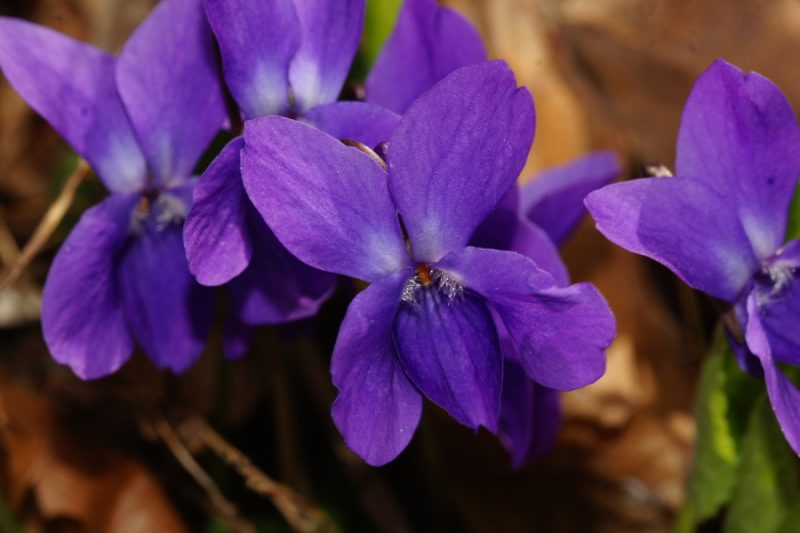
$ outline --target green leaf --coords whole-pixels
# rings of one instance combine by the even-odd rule
[[[739,478],[724,524],[724,533],[776,533],[785,527],[792,527],[786,522],[797,514],[797,506],[800,501],[800,474],[797,457],[787,443],[777,423],[770,405],[765,394],[761,394],[757,405],[752,413],[743,447]],[[794,522],[792,531],[798,531],[798,523]]]
[[[796,502],[785,516],[777,530],[776,533],[798,533],[800,530],[800,502]]]
[[[797,186],[790,209],[789,214],[786,238],[786,241],[800,238],[800,187]]]
[[[697,426],[697,435],[693,468],[688,481],[685,503],[678,518],[676,530],[680,532],[691,532],[702,522],[716,515],[731,498],[736,485],[741,455],[743,437],[754,401],[763,387],[758,381],[741,371],[737,365],[723,331],[719,328],[710,354],[703,366],[695,406],[695,415]]]
[[[394,28],[397,16],[404,0],[367,0],[364,29],[360,49],[350,76],[359,79],[364,79],[377,58],[384,44]]]

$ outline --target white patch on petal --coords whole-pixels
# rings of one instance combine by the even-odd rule
[[[768,231],[764,231],[762,223],[750,216],[745,212],[739,212],[743,228],[754,251],[756,256],[762,261],[775,253],[776,244],[772,235]]]

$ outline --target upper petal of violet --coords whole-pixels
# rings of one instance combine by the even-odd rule
[[[514,251],[532,259],[538,267],[546,271],[554,277],[558,285],[564,286],[569,284],[569,274],[556,246],[546,232],[528,220],[520,217],[519,212],[519,189],[515,184],[506,195],[501,203],[477,229],[471,239],[470,245],[475,247]]]
[[[755,256],[762,260],[771,255],[783,244],[789,205],[800,171],[800,133],[794,112],[785,96],[772,82],[756,73],[746,73],[719,59],[696,82],[684,109],[678,141],[676,169],[677,175],[705,182],[723,198],[725,209],[737,212],[743,229]]]
[[[535,119],[532,99],[527,89],[518,89],[512,72],[505,63],[496,61],[461,68],[449,75],[416,101],[402,119],[390,142],[388,151],[389,187],[407,230],[413,253],[417,261],[434,262],[467,243],[478,225],[489,215],[516,179],[526,160],[533,138]]]
[[[401,233],[395,208],[388,193],[385,172],[371,157],[306,124],[283,117],[273,116],[248,121],[245,126],[246,146],[242,153],[242,167],[245,186],[251,200],[274,233],[287,249],[307,264],[323,270],[372,281],[408,266],[410,262]]]
[[[87,160],[109,189],[115,192],[132,192],[141,190],[145,186],[146,164],[117,92],[114,80],[115,59],[109,54],[47,28],[12,18],[0,17],[0,68],[9,82],[35,110],[39,113]]]
[[[205,0],[205,9],[220,48],[226,82],[233,96],[246,117],[251,118],[273,114],[286,114],[289,110],[289,66],[300,45],[299,22],[293,0],[239,0],[235,2],[228,0]]]
[[[45,340],[54,359],[60,363],[69,365],[82,380],[100,378],[115,372],[130,356],[133,350],[133,342],[124,313],[118,282],[116,258],[129,238],[132,213],[138,199],[137,195],[114,195],[85,212],[59,251],[50,269],[44,289],[42,307],[42,326]]]
[[[294,0],[300,25],[301,37],[301,45],[291,63],[289,77],[295,100],[294,112],[301,114],[317,105],[335,102],[338,98],[360,42],[365,9],[365,0]]]
[[[379,106],[363,102],[349,101],[340,101],[315,107],[303,115],[302,119],[328,134],[338,139],[345,139],[357,141],[373,149],[379,144],[390,139],[401,118],[398,114]]]
[[[574,230],[586,212],[583,200],[591,192],[609,183],[621,173],[616,155],[608,150],[593,153],[566,164],[544,171],[522,186],[521,196],[522,212],[523,216],[544,230],[557,245],[561,245]]]
[[[436,0],[405,0],[393,31],[372,68],[366,82],[366,100],[402,114],[407,110],[414,100],[451,72],[461,67],[478,63],[487,60],[487,54],[478,32],[467,19],[452,9],[438,6]]]
[[[513,340],[521,363],[530,377],[539,384],[558,390],[570,390],[585,386],[595,381],[605,372],[605,360],[604,351],[614,338],[616,328],[614,318],[606,302],[595,288],[588,284],[576,284],[564,288],[556,287],[553,277],[538,268],[530,259],[513,252],[472,248],[466,248],[451,254],[436,266],[452,276],[466,287],[482,295],[490,303],[502,320]]]
[[[357,296],[350,305],[338,335],[331,364],[333,382],[340,392],[332,407],[333,420],[350,448],[371,465],[380,466],[394,459],[410,442],[421,416],[422,396],[407,377],[397,357],[392,336],[392,326],[405,283],[412,274],[411,269],[404,269],[372,284]]]
[[[201,0],[162,0],[137,29],[124,48],[117,66],[117,86],[152,173],[160,186],[173,186],[188,178],[207,146],[224,124],[226,113],[222,89],[217,70],[213,37],[204,13]]]

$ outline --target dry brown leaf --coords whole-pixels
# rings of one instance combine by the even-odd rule
[[[43,521],[38,525],[47,531],[48,524],[67,519],[81,526],[80,531],[126,533],[159,531],[180,533],[187,530],[155,478],[137,461],[100,446],[64,425],[57,417],[56,408],[44,394],[14,384],[4,383],[1,394],[4,417],[0,445],[7,475],[5,491],[12,510],[28,523],[38,517]]]

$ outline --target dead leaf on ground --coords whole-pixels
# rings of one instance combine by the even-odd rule
[[[155,478],[138,462],[106,447],[100,446],[64,425],[58,418],[55,407],[46,395],[19,385],[3,383],[0,404],[3,419],[0,437],[0,457],[5,475],[3,491],[15,515],[25,524],[36,524],[42,531],[57,523],[72,523],[76,531],[130,533],[158,531],[180,533],[188,530]]]

